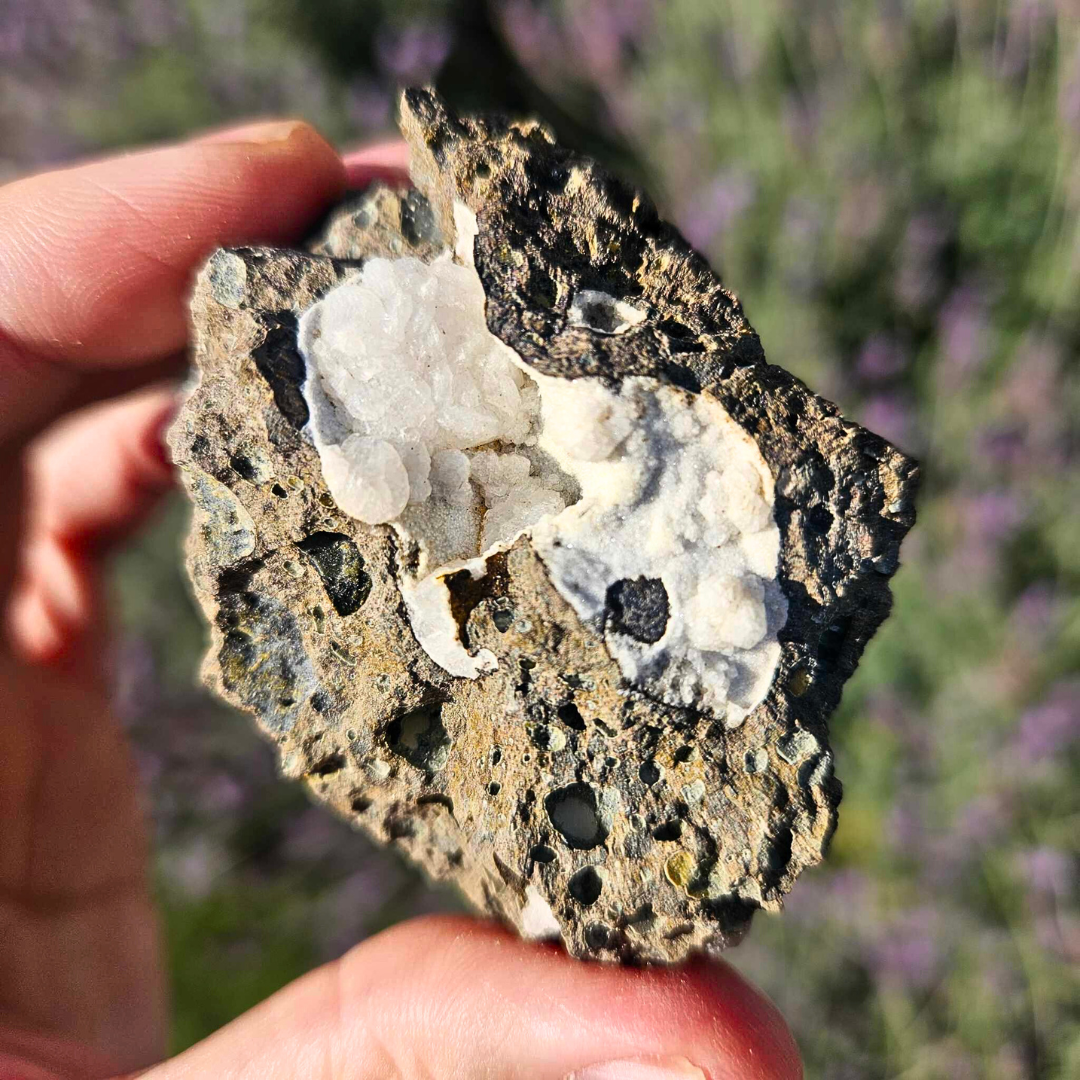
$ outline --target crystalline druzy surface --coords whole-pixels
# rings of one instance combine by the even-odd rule
[[[772,516],[772,479],[757,448],[716,403],[641,376],[614,387],[594,378],[558,379],[533,372],[485,326],[483,290],[470,258],[456,263],[448,252],[427,264],[415,258],[369,260],[357,277],[331,290],[301,318],[299,341],[309,372],[305,387],[324,479],[339,508],[368,524],[392,523],[404,541],[414,541],[425,555],[403,586],[420,644],[451,674],[477,677],[491,666],[493,656],[469,656],[460,641],[443,578],[447,569],[480,558],[472,571],[483,574],[483,560],[529,529],[556,587],[585,621],[599,619],[614,602],[622,613],[608,643],[625,675],[671,704],[704,707],[733,727],[764,697],[779,658],[778,632],[786,615],[786,600],[777,585],[779,534]],[[605,325],[605,333],[621,333],[632,324],[634,308],[629,315]],[[606,298],[593,291],[587,299],[594,312]]]

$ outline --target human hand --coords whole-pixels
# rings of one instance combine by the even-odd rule
[[[402,177],[407,155],[398,143],[342,159],[309,126],[271,123],[222,132],[188,143],[20,180],[0,189],[0,483],[7,496],[5,529],[0,530],[0,610],[6,609],[8,633],[0,651],[0,1080],[99,1079],[155,1065],[165,1052],[166,1004],[159,935],[147,879],[147,848],[141,800],[128,747],[108,705],[98,581],[102,555],[132,530],[171,483],[161,438],[176,392],[160,380],[181,369],[186,339],[185,299],[194,271],[215,245],[289,243],[344,190],[379,176]],[[318,1078],[519,1076],[603,1080],[721,1079],[792,1080],[802,1072],[791,1036],[775,1008],[725,964],[698,962],[679,969],[619,969],[574,961],[553,947],[524,944],[490,924],[460,919],[425,919],[399,925],[296,982],[200,1045],[144,1074],[159,1080],[198,1077]]]

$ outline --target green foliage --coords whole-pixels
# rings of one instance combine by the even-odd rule
[[[230,881],[208,896],[195,900],[181,899],[162,889],[164,920],[175,1009],[172,1039],[174,1053],[194,1044],[310,969],[319,957],[309,929],[296,914],[296,896],[286,887],[264,883],[246,888]]]

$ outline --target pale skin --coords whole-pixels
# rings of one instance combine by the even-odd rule
[[[795,1080],[803,1074],[792,1037],[774,1006],[726,964],[701,962],[677,969],[626,970],[575,961],[553,947],[525,944],[491,923],[453,918],[427,918],[399,925],[299,980],[194,1048],[165,1062],[167,1005],[159,928],[148,885],[144,800],[123,734],[109,707],[103,664],[106,629],[99,596],[101,557],[134,530],[173,482],[161,435],[176,404],[171,378],[182,368],[187,335],[185,301],[196,267],[216,245],[293,242],[342,191],[377,176],[404,177],[406,151],[397,143],[341,157],[310,126],[271,121],[17,181],[0,189],[0,477],[6,502],[0,536],[0,591],[8,627],[0,651],[0,1080],[77,1080],[121,1076],[304,1080],[491,1078],[626,1080]]]

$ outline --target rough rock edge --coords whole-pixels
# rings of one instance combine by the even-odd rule
[[[252,712],[279,746],[284,774],[306,777],[315,795],[378,838],[399,845],[435,878],[453,878],[474,904],[519,927],[533,887],[560,917],[570,952],[607,959],[671,961],[738,941],[757,906],[776,909],[800,870],[819,861],[835,825],[840,786],[833,777],[825,722],[868,639],[887,613],[900,541],[912,522],[917,466],[893,447],[848,421],[789,374],[769,365],[736,300],[643,196],[564,148],[539,123],[457,118],[428,90],[409,90],[402,98],[402,127],[412,146],[414,179],[424,196],[377,187],[335,213],[308,253],[248,249],[215,253],[200,278],[192,304],[200,380],[172,431],[174,454],[196,507],[188,558],[197,594],[214,630],[204,676],[228,700]],[[691,711],[668,708],[625,686],[603,645],[552,588],[540,561],[523,539],[479,582],[452,582],[456,610],[469,644],[494,650],[501,670],[475,684],[452,679],[418,649],[394,584],[401,553],[389,528],[363,526],[337,511],[322,482],[316,453],[304,433],[303,362],[295,348],[295,316],[372,254],[429,257],[455,241],[452,201],[463,200],[478,216],[475,262],[486,292],[489,329],[542,373],[566,377],[648,374],[693,392],[713,394],[756,441],[776,478],[776,514],[782,537],[781,579],[790,603],[781,663],[768,697],[734,733]],[[544,805],[551,793],[584,782],[622,799],[601,846],[574,850],[562,842]],[[566,309],[578,289],[597,289],[647,309],[649,318],[626,334],[611,337],[567,324]]]

